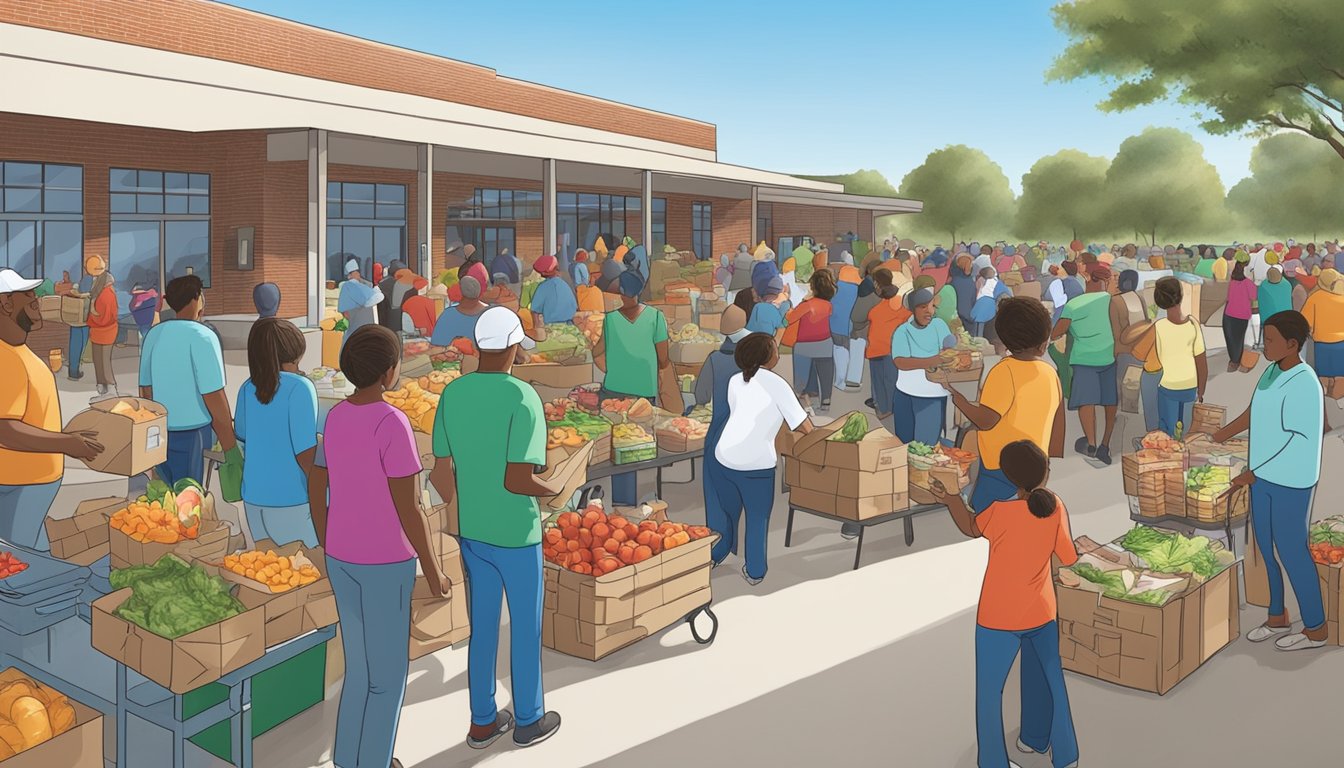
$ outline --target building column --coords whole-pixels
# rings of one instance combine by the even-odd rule
[[[326,297],[325,261],[326,257],[328,136],[327,130],[309,129],[307,158],[308,172],[307,291],[307,322],[310,327],[316,327],[323,317]]]
[[[557,231],[558,227],[556,169],[555,159],[543,159],[543,234],[542,255],[557,255]]]
[[[653,226],[652,197],[653,176],[651,171],[645,170],[642,174],[641,205],[642,244],[650,261],[661,258],[661,254],[653,254]]]
[[[418,275],[431,278],[432,266],[431,249],[432,245],[433,211],[432,195],[433,189],[433,155],[434,146],[430,144],[422,144],[417,147],[417,234],[418,238],[416,259]]]
[[[751,218],[750,227],[751,237],[748,244],[753,250],[764,234],[758,231],[759,225],[759,188],[754,185],[751,189],[751,210],[750,214]]]

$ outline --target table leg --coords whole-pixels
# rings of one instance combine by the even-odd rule
[[[128,726],[127,687],[127,667],[121,663],[116,663],[116,765],[121,768],[129,767],[127,737]]]
[[[179,723],[173,734],[172,763],[174,768],[185,768],[185,757],[186,739],[184,735],[181,731],[181,726]]]
[[[656,468],[656,495],[659,500],[663,500],[663,468],[660,466]]]
[[[230,688],[230,698],[231,708],[234,713],[229,719],[230,729],[230,738],[232,746],[232,753],[236,756],[241,757],[243,748],[244,739],[242,723],[242,707],[241,684]]]
[[[246,678],[241,683],[242,693],[241,736],[240,755],[238,764],[239,768],[252,768],[253,762],[252,715],[251,711],[252,703],[252,678]]]
[[[786,548],[791,546],[791,538],[795,509],[790,505],[789,510],[786,532],[785,546]]]
[[[903,520],[904,527],[905,543],[909,546],[913,545],[914,538],[913,521],[912,517],[905,517]]]
[[[859,568],[864,536],[866,530],[868,526],[864,525],[860,525],[860,530],[858,535],[853,570],[857,570]]]

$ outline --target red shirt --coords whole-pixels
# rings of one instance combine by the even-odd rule
[[[115,343],[118,332],[118,306],[116,294],[114,289],[106,287],[93,302],[87,320],[90,330],[90,340],[92,344],[110,345]]]
[[[433,300],[422,295],[414,295],[404,298],[402,305],[402,310],[411,320],[414,327],[428,335],[433,329],[436,323],[435,304]]]
[[[791,324],[796,322],[799,324],[797,342],[811,342],[829,340],[831,336],[829,321],[832,311],[832,306],[829,301],[817,298],[812,298],[803,302],[788,313],[787,322]]]

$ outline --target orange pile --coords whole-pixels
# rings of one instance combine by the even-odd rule
[[[224,557],[223,567],[235,574],[257,581],[267,586],[272,593],[280,593],[315,582],[321,577],[316,567],[300,552],[291,557],[279,556],[273,549],[264,552],[250,551]]]
[[[195,524],[189,528],[183,525],[174,510],[164,509],[158,500],[151,502],[134,502],[113,514],[109,523],[112,528],[120,531],[138,542],[149,542],[167,544],[175,544],[185,539],[196,539],[199,527],[199,517]]]
[[[547,529],[543,541],[543,554],[546,560],[576,573],[599,576],[648,559],[661,552],[712,535],[712,530],[702,526],[688,526],[680,523],[644,521],[636,524],[619,515],[607,516],[599,504],[592,504],[581,513],[567,512],[560,515],[556,526]]]

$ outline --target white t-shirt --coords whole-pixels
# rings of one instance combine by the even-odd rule
[[[774,442],[782,424],[787,423],[789,429],[796,429],[807,417],[791,387],[782,377],[767,369],[760,369],[748,383],[741,372],[733,376],[728,387],[729,416],[717,445],[715,455],[720,464],[731,470],[748,471],[776,468],[777,460]]]

